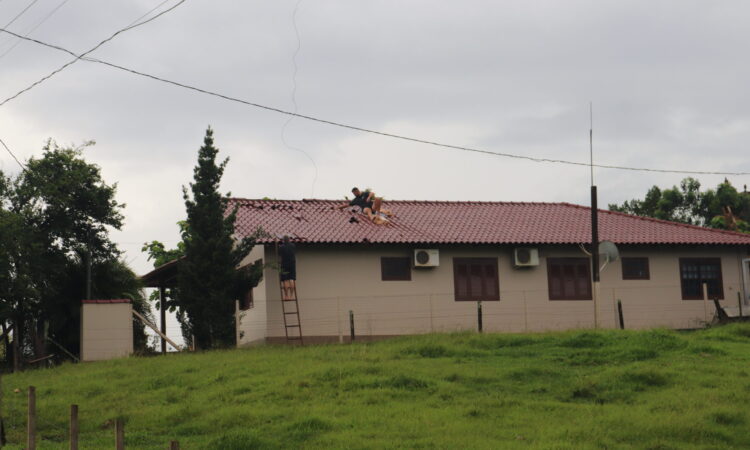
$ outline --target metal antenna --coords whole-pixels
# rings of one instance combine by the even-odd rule
[[[593,109],[592,102],[590,102],[590,169],[591,185],[594,186],[594,177],[593,156]]]

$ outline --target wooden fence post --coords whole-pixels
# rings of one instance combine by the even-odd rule
[[[124,423],[123,419],[119,418],[115,420],[115,426],[116,450],[125,450],[125,440]]]
[[[617,307],[619,319],[619,323],[620,329],[625,329],[623,311],[621,302],[618,298],[617,303]]]
[[[708,313],[708,292],[707,283],[702,283],[703,292],[704,314],[704,319],[707,326],[709,322]]]
[[[240,332],[240,302],[239,300],[235,300],[235,329],[236,347],[239,348],[240,346],[240,339],[241,341]]]
[[[742,305],[742,301],[741,294],[738,290],[737,294],[738,298],[738,303],[739,311],[738,313],[740,318],[744,317],[743,316]]]
[[[483,332],[483,320],[482,307],[482,303],[481,301],[477,301],[477,318],[478,332],[481,333]]]
[[[35,386],[29,386],[28,391],[28,409],[27,432],[27,450],[36,450],[36,441],[35,437],[36,425],[36,405]]]
[[[350,327],[350,340],[352,343],[355,339],[355,338],[354,315],[352,310],[349,311]]]
[[[78,437],[79,433],[78,414],[78,405],[72,404],[74,405],[70,405],[70,424],[69,428],[70,442],[70,450],[78,450]]]

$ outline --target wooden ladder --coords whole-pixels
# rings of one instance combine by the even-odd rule
[[[299,345],[304,345],[303,341],[299,311],[299,306],[297,297],[296,286],[292,289],[292,293],[291,297],[286,297],[284,287],[280,283],[280,289],[282,309],[286,339],[288,343],[292,341],[299,341]]]

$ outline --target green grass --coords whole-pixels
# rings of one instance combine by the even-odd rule
[[[586,331],[515,335],[462,333],[398,338],[377,343],[307,347],[273,347],[125,359],[32,371],[3,377],[3,412],[11,448],[23,448],[27,385],[37,386],[39,448],[66,448],[68,405],[79,404],[82,448],[112,448],[114,419],[125,419],[127,443],[130,448],[162,449],[175,438],[187,449],[340,448],[552,448],[556,449],[609,448],[665,449],[749,448],[750,436],[750,324],[735,325],[687,333],[664,330],[638,331]]]

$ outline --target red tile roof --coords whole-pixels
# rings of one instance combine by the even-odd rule
[[[493,244],[574,244],[590,242],[590,208],[566,203],[465,202],[429,201],[386,201],[384,206],[395,214],[388,226],[373,224],[354,207],[340,211],[335,208],[343,201],[321,200],[256,200],[235,198],[230,201],[230,208],[238,207],[236,229],[239,235],[248,236],[260,228],[271,236],[260,239],[261,243],[273,242],[277,237],[287,234],[302,242],[317,243],[328,243]],[[750,245],[750,235],[628,215],[599,209],[600,240],[609,240],[619,244],[705,244]]]

